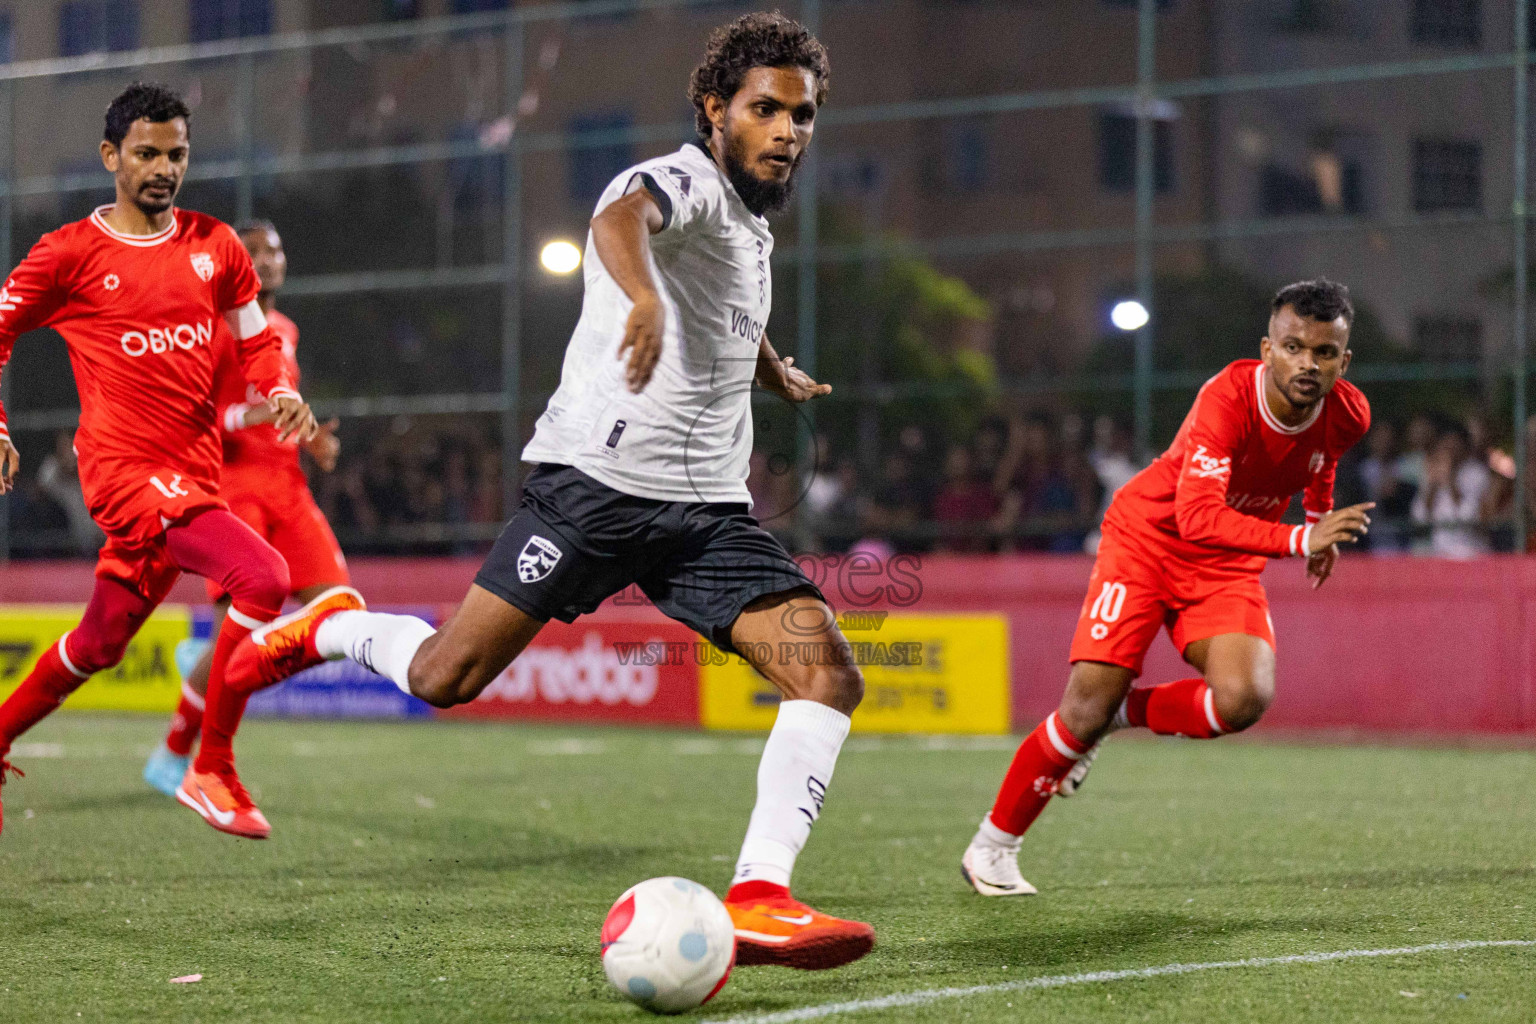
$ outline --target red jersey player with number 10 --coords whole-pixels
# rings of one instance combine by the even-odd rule
[[[1337,459],[1367,432],[1371,413],[1363,393],[1342,378],[1351,359],[1348,343],[1353,311],[1345,286],[1321,279],[1289,285],[1275,296],[1260,359],[1235,361],[1204,385],[1170,448],[1117,492],[1104,519],[1101,544],[1071,648],[1072,669],[1062,704],[1020,745],[994,804],[962,858],[962,874],[982,896],[1024,895],[1037,891],[1022,877],[1016,860],[1024,833],[1053,795],[1069,796],[1081,785],[1103,734],[1133,725],[1159,733],[1206,739],[1247,728],[1258,720],[1274,695],[1274,631],[1259,574],[1270,557],[1303,557],[1315,589],[1331,575],[1341,543],[1352,543],[1368,529],[1370,504],[1331,509]],[[1164,627],[1199,677],[1132,690],[1148,647]],[[1305,524],[1289,525],[1279,522],[1297,491],[1304,492]]]
[[[108,107],[100,158],[115,180],[116,202],[41,238],[0,290],[0,366],[22,333],[50,326],[66,340],[83,409],[75,439],[86,506],[108,537],[96,569],[96,583],[81,623],[45,651],[31,672],[0,708],[0,780],[11,744],[93,674],[117,664],[131,639],[184,570],[215,580],[232,598],[231,612],[215,644],[201,753],[179,786],[176,796],[221,831],[263,839],[271,829],[234,774],[232,744],[246,698],[222,683],[229,652],[251,629],[275,618],[289,590],[289,572],[279,552],[228,511],[218,486],[221,455],[212,394],[215,323],[222,318],[235,338],[243,373],[265,398],[280,434],[309,440],[318,428],[285,367],[278,335],[268,326],[257,299],[259,283],[246,250],[230,228],[213,218],[173,206],[188,165],[190,111],[176,94],[158,85],[133,84]],[[20,463],[0,411],[0,456],[8,489]]]

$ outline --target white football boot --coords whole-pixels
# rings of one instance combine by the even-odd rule
[[[1017,859],[1020,845],[1004,846],[978,838],[974,838],[962,857],[961,868],[962,875],[978,894],[985,896],[1014,896],[1036,894],[1038,890],[1021,875]]]
[[[1093,745],[1072,767],[1069,771],[1057,784],[1055,795],[1062,798],[1068,798],[1074,795],[1082,786],[1100,750],[1102,740]]]

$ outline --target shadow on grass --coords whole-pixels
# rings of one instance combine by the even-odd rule
[[[125,792],[103,793],[38,801],[35,805],[40,811],[65,812],[86,812],[130,810],[161,807],[170,808],[179,806],[172,799],[145,787]]]
[[[888,952],[895,958],[918,952],[930,961],[940,956],[953,962],[958,969],[1011,967],[1049,971],[1099,969],[1109,964],[1141,966],[1138,954],[1176,939],[1182,945],[1210,938],[1224,942],[1243,935],[1345,930],[1355,920],[1348,916],[1215,917],[1207,919],[1165,912],[1138,912],[1102,918],[1090,924],[1062,926],[1036,922],[1033,928],[996,928],[990,933],[937,942],[891,945]]]

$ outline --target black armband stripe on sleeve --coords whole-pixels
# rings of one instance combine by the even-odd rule
[[[647,172],[638,172],[636,176],[640,179],[646,190],[656,202],[661,211],[663,219],[662,231],[670,226],[673,214],[673,208],[671,198],[664,190],[660,188],[655,179]]]

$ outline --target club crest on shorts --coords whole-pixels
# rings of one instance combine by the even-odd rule
[[[191,255],[190,259],[192,267],[199,277],[205,282],[210,281],[214,273],[215,265],[211,255],[205,252],[199,252]]]
[[[538,535],[531,535],[518,557],[518,572],[521,582],[526,583],[538,582],[549,575],[562,557],[562,552],[555,544]]]

